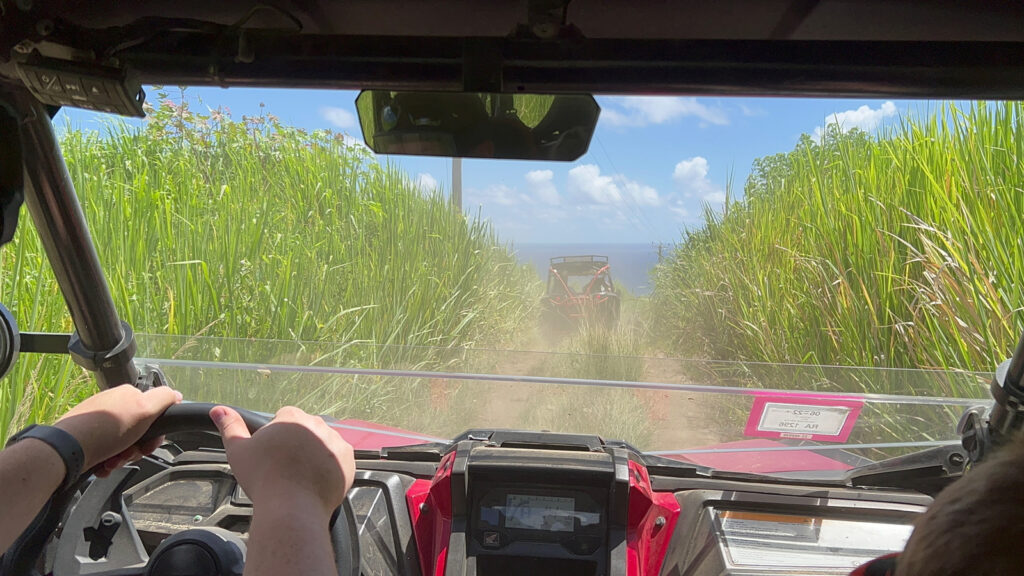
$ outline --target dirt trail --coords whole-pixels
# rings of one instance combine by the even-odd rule
[[[636,401],[625,402],[623,408],[636,411],[635,418],[644,419],[651,431],[649,438],[640,448],[651,450],[664,450],[703,447],[723,441],[710,420],[713,416],[709,408],[709,396],[681,391],[647,390],[633,390]],[[495,383],[486,387],[486,392],[476,396],[473,424],[501,428],[524,428],[542,422],[544,426],[557,427],[558,415],[552,413],[553,403],[561,409],[587,412],[587,401],[598,404],[612,397],[608,388],[580,394],[577,390],[570,401],[553,399],[560,393],[564,396],[569,387],[560,386],[553,389],[550,385],[522,383]],[[499,359],[492,369],[495,374],[542,376],[551,374],[552,352],[559,352],[559,343],[570,334],[549,335],[535,328],[516,347],[517,351]],[[683,384],[692,382],[686,375],[681,362],[672,358],[644,358],[642,381],[660,383]],[[604,422],[591,422],[595,429],[605,431]]]
[[[522,428],[529,419],[526,413],[533,409],[537,398],[543,394],[545,386],[540,384],[518,383],[497,383],[489,387],[490,392],[479,399],[480,410],[479,419],[489,427],[502,428]],[[548,352],[555,350],[549,338],[545,336],[539,328],[535,327],[514,349],[497,361],[493,373],[505,375],[541,375],[548,360]]]
[[[660,450],[693,448],[711,445],[722,441],[710,419],[714,417],[709,412],[709,403],[711,399],[705,395],[683,391],[673,391],[649,390],[640,392],[646,396],[647,404],[650,408],[647,416],[656,424],[656,429],[651,439],[651,449]],[[693,383],[686,375],[680,361],[667,358],[649,358],[645,360],[644,380],[648,382],[678,384]]]

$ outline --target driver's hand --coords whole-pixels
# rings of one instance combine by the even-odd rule
[[[165,386],[157,387],[145,392],[127,384],[101,391],[81,402],[57,421],[54,425],[70,433],[82,446],[85,460],[83,470],[88,470],[99,464],[104,465],[95,472],[99,476],[104,476],[125,463],[137,460],[159,447],[164,439],[158,437],[144,445],[137,445],[138,441],[157,417],[170,406],[183,400],[181,393]]]
[[[251,436],[245,424],[236,411],[225,406],[218,406],[211,409],[210,415],[222,435],[229,463],[236,478],[257,509],[276,500],[283,501],[296,497],[312,497],[324,510],[329,517],[342,502],[353,481],[355,470],[353,448],[320,418],[310,415],[295,407],[286,407],[279,410],[274,419]]]

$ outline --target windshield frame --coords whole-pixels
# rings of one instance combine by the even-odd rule
[[[539,45],[531,35],[510,38],[406,37],[389,49],[380,48],[382,37],[341,35],[322,37],[299,34],[283,38],[258,37],[251,39],[260,57],[243,70],[234,65],[236,56],[205,49],[222,40],[226,26],[215,26],[213,31],[189,30],[174,32],[173,43],[181,59],[167,58],[168,50],[144,42],[123,48],[124,71],[136,72],[144,81],[174,84],[361,88],[394,86],[396,81],[391,66],[362,67],[369,54],[403,70],[401,84],[427,89],[611,93],[871,96],[1024,99],[1024,42],[940,41],[931,43],[826,39],[819,41],[576,38],[577,49],[566,59],[565,41]],[[35,87],[4,63],[3,111],[21,124],[21,155],[30,181],[26,200],[76,327],[68,346],[77,363],[96,373],[101,389],[122,382],[138,383],[140,376],[134,362],[135,341],[131,328],[118,316],[49,119],[52,112],[27,90]],[[483,66],[473,54],[492,54],[490,63]],[[422,55],[424,48],[436,57],[425,65]],[[210,60],[193,57],[196,52],[215,54]],[[71,36],[88,29],[72,25]],[[53,39],[74,44],[60,33]]]

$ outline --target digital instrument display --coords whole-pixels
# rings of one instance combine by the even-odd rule
[[[574,531],[575,509],[575,499],[570,497],[562,497],[514,494],[509,493],[506,497],[505,510],[505,528],[536,530],[555,532],[570,532]]]

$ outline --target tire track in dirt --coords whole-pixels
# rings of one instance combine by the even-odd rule
[[[492,383],[489,390],[480,400],[481,408],[478,415],[487,427],[500,428],[523,428],[525,422],[529,421],[529,416],[526,412],[536,408],[536,399],[542,396],[545,390],[550,388],[542,384],[514,382]],[[494,368],[494,374],[507,375],[525,375],[536,376],[543,375],[551,353],[557,343],[550,335],[542,332],[539,327],[534,327],[527,339],[519,344],[517,348],[506,353],[499,359]]]
[[[653,450],[668,450],[694,448],[712,445],[723,441],[710,419],[714,417],[709,405],[712,400],[708,395],[684,391],[642,390],[638,392],[643,395],[648,411],[647,417],[656,425],[651,440],[651,446],[645,448]],[[645,358],[644,380],[648,382],[668,384],[690,384],[694,383],[684,370],[682,360],[662,357]]]
[[[640,448],[650,450],[665,450],[694,448],[712,445],[722,441],[719,427],[712,420],[714,412],[708,408],[713,399],[708,395],[682,391],[648,390],[638,389],[633,391],[644,411],[635,417],[647,419],[653,430],[648,441]],[[545,395],[552,392],[551,385],[515,382],[487,383],[487,389],[475,398],[474,425],[498,428],[524,428],[545,405]],[[559,344],[569,333],[551,333],[535,328],[527,339],[497,361],[493,368],[493,374],[544,376],[550,376],[552,353],[556,352]],[[643,381],[655,383],[686,384],[693,382],[684,369],[684,361],[665,357],[644,357]]]

